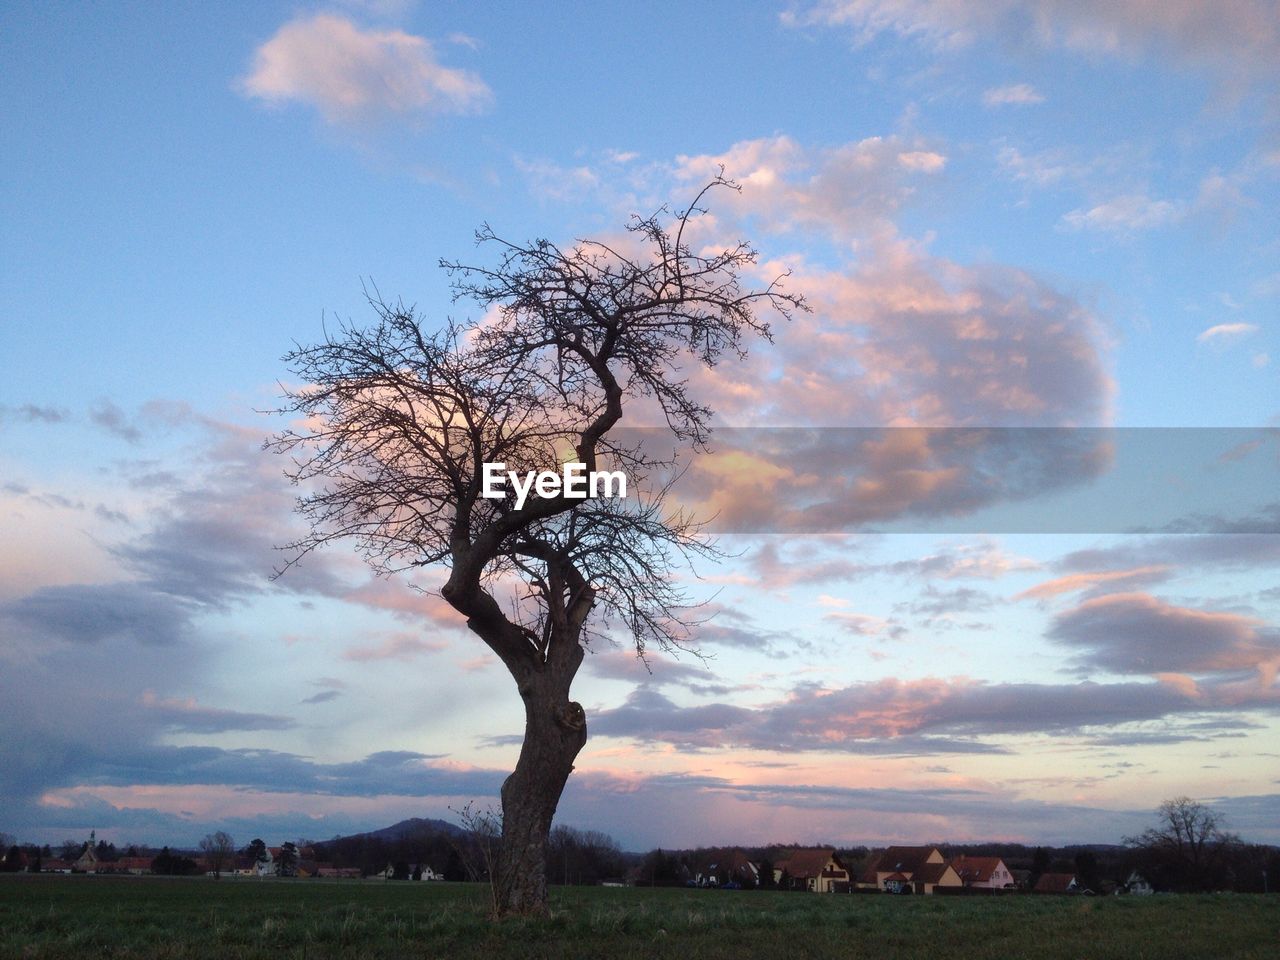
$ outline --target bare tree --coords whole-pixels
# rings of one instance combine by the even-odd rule
[[[224,831],[217,831],[204,837],[199,843],[199,847],[203,854],[209,869],[214,875],[215,879],[220,878],[222,871],[235,852],[234,842],[231,836]]]
[[[482,497],[484,463],[505,463],[512,471],[545,470],[572,458],[588,472],[622,468],[636,485],[671,464],[614,431],[631,402],[642,399],[663,416],[672,441],[703,449],[713,412],[693,397],[684,368],[744,356],[748,337],[769,336],[768,313],[788,318],[805,303],[775,280],[756,289],[742,279],[758,258],[748,243],[711,253],[693,251],[685,235],[709,190],[736,186],[718,176],[683,211],[633,218],[621,243],[580,240],[566,249],[544,239],[522,245],[503,240],[486,225],[476,239],[499,254],[491,267],[442,261],[458,298],[478,303],[484,319],[426,331],[409,308],[370,297],[378,321],[365,329],[348,324],[316,345],[299,347],[285,358],[303,385],[287,391],[281,413],[300,417],[299,425],[272,439],[271,447],[294,456],[289,476],[309,490],[298,501],[312,532],[292,546],[291,564],[328,541],[348,537],[381,574],[442,563],[449,575],[439,592],[510,671],[525,706],[525,736],[517,766],[502,787],[502,842],[497,866],[498,914],[543,912],[546,900],[546,840],[558,800],[587,734],[585,713],[569,692],[588,642],[614,625],[623,628],[640,656],[647,646],[682,647],[689,637],[679,611],[687,601],[673,574],[675,565],[714,551],[690,518],[664,507],[662,483],[627,499],[573,499],[561,493],[517,501]]]
[[[1239,842],[1238,837],[1225,831],[1221,817],[1217,812],[1186,796],[1164,801],[1157,810],[1158,823],[1137,836],[1124,838],[1126,843],[1139,848],[1147,855],[1147,868],[1167,886],[1179,889],[1209,889],[1220,880],[1218,874],[1228,848]]]

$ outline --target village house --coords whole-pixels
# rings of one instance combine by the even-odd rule
[[[956,889],[964,887],[961,878],[936,847],[891,846],[871,859],[856,883],[860,889],[876,889],[891,893],[909,893],[931,895],[939,888]]]
[[[1115,892],[1136,895],[1150,895],[1154,893],[1154,887],[1136,869],[1131,871],[1124,883]]]
[[[72,863],[71,872],[91,874],[97,873],[100,862],[96,852],[94,842],[89,842],[79,857]]]
[[[335,867],[331,864],[322,862],[316,865],[316,876],[320,878],[335,878],[358,879],[362,877],[362,870],[358,867]]]
[[[1080,886],[1076,876],[1071,873],[1043,873],[1036,883],[1033,892],[1039,894],[1064,894],[1085,892]]]
[[[981,857],[962,855],[951,860],[951,866],[960,878],[964,887],[976,889],[991,889],[995,890],[1014,889],[1016,885],[1013,874],[1000,857]]]
[[[795,850],[787,857],[774,864],[775,882],[782,883],[785,876],[792,889],[801,889],[820,893],[849,892],[851,880],[850,872],[832,848],[828,848]]]
[[[695,878],[696,885],[702,887],[714,887],[734,883],[744,888],[753,888],[759,885],[759,863],[750,860],[742,850],[738,849],[725,854],[714,862],[708,863],[698,869]]]

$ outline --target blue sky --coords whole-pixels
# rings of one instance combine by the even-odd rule
[[[739,364],[696,379],[724,426],[1240,428],[1201,432],[1189,465],[1176,443],[1124,456],[1041,471],[1065,502],[1000,487],[972,514],[973,465],[947,459],[934,439],[856,450],[872,483],[858,505],[912,533],[730,536],[737,553],[693,585],[722,610],[702,639],[710,661],[656,659],[649,675],[619,646],[590,657],[577,686],[593,735],[561,807],[565,823],[609,831],[631,847],[729,841],[1118,840],[1170,795],[1213,801],[1245,836],[1277,843],[1278,545],[1274,496],[1280,353],[1280,13],[1274,3],[844,0],[807,4],[485,5],[393,2],[308,5],[6,4],[0,15],[0,165],[0,693],[9,705],[0,772],[8,832],[52,842],[93,829],[110,838],[188,842],[221,825],[236,834],[326,837],[493,796],[514,759],[520,712],[508,679],[436,598],[372,577],[339,548],[274,583],[267,579],[295,528],[280,463],[262,451],[288,350],[339,318],[368,320],[364,285],[416,304],[431,323],[475,309],[452,301],[439,258],[484,260],[472,233],[483,222],[510,238],[610,236],[632,215],[686,202],[721,164],[743,191],[716,198],[699,240],[752,238],[767,269],[787,269],[816,308]],[[748,446],[706,468],[706,503],[760,513],[759,496],[781,505],[823,462],[781,463]],[[1145,535],[1099,520],[1059,534],[1046,511],[1115,504],[1118,492],[1152,511]],[[1227,468],[1251,471],[1248,510],[1222,478]]]

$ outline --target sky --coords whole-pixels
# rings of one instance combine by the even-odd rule
[[[812,305],[739,362],[689,372],[693,388],[715,411],[722,444],[690,472],[692,503],[716,515],[724,559],[678,575],[713,616],[698,631],[700,657],[653,652],[646,667],[620,637],[594,644],[575,685],[591,733],[560,806],[557,822],[609,832],[630,850],[728,843],[1116,842],[1147,827],[1162,800],[1186,794],[1209,804],[1245,839],[1280,844],[1280,154],[1280,8],[1267,0],[992,0],[832,0],[794,3],[478,4],[397,0],[278,4],[4,3],[0,14],[0,705],[0,830],[43,843],[96,834],[117,842],[189,844],[218,828],[237,838],[322,839],[493,801],[517,754],[523,714],[510,677],[435,594],[441,571],[381,580],[340,544],[272,580],[299,525],[281,457],[262,449],[290,372],[280,357],[341,321],[370,322],[367,291],[415,305],[427,325],[476,317],[477,306],[454,301],[439,259],[491,263],[473,236],[482,223],[515,240],[617,237],[630,216],[684,206],[721,167],[742,189],[711,194],[693,239],[706,246],[750,238],[763,282],[781,273]]]

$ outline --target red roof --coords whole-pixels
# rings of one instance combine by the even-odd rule
[[[863,883],[875,884],[877,880],[877,872],[891,871],[912,874],[918,873],[937,848],[930,846],[889,846],[878,856],[869,861],[860,880]]]
[[[815,878],[820,876],[831,861],[835,859],[838,869],[844,869],[832,848],[817,848],[796,850],[785,860],[778,863],[778,867],[784,869],[792,878],[801,879]]]
[[[1075,875],[1070,873],[1046,873],[1041,875],[1034,888],[1034,892],[1043,893],[1066,893],[1071,885],[1075,880]]]
[[[981,857],[962,855],[953,860],[951,865],[963,881],[982,883],[989,882],[993,874],[1004,863],[1000,857]]]
[[[950,867],[948,863],[922,863],[914,873],[912,877],[913,882],[928,884],[939,884]]]

